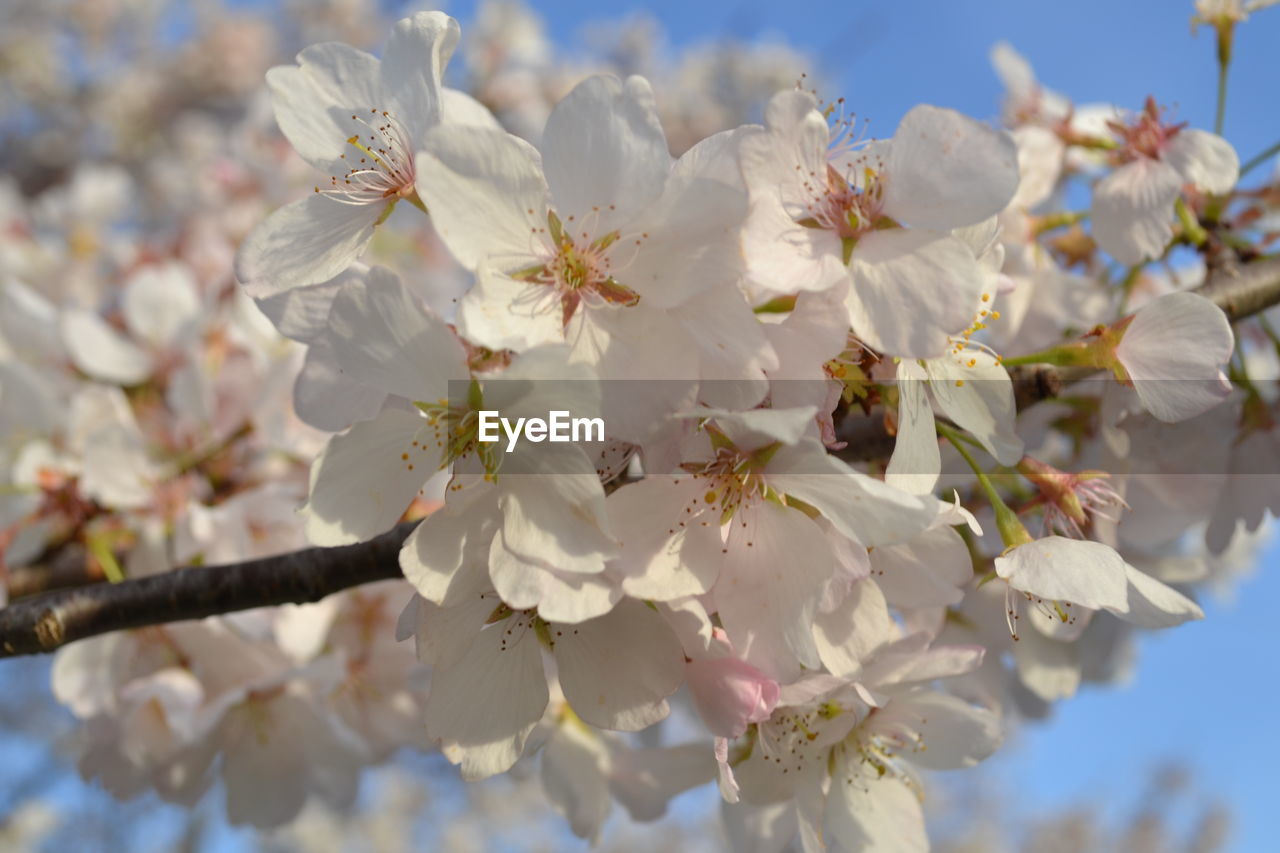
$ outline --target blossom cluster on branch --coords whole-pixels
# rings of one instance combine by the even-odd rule
[[[30,204],[11,186],[0,208],[0,573],[76,554],[86,582],[109,582],[323,546],[355,546],[419,518],[398,552],[403,579],[364,585],[320,600],[111,633],[62,648],[53,667],[54,694],[84,723],[79,769],[123,798],[148,790],[189,805],[221,778],[231,821],[269,828],[292,820],[310,798],[352,804],[362,769],[406,746],[438,750],[471,781],[538,764],[547,796],[577,836],[597,840],[615,801],[640,821],[658,818],[680,792],[716,781],[730,837],[746,849],[925,850],[926,771],[968,769],[997,751],[1009,726],[1042,716],[1086,682],[1116,682],[1132,664],[1133,634],[1202,618],[1201,590],[1247,558],[1267,512],[1280,512],[1280,412],[1268,381],[1280,366],[1280,343],[1264,313],[1236,326],[1196,285],[1257,264],[1276,235],[1277,182],[1242,190],[1240,158],[1222,135],[1182,123],[1154,97],[1139,105],[1076,105],[1039,83],[1025,59],[1003,44],[992,55],[1007,90],[1000,127],[930,104],[909,110],[889,138],[874,138],[805,77],[789,86],[749,63],[728,66],[738,91],[689,118],[640,74],[553,75],[511,8],[490,5],[469,42],[447,14],[421,11],[395,24],[377,56],[339,41],[316,43],[265,75],[272,117],[302,164],[274,137],[264,108],[209,146],[199,132],[145,172],[151,190],[180,201],[147,222],[118,217],[141,190],[126,169],[86,166]],[[1019,414],[1010,367],[1049,364],[1093,377]],[[883,459],[857,455],[848,421],[872,416],[894,439]],[[1226,48],[1245,10],[1198,4]],[[137,239],[167,218],[183,223],[168,241]],[[469,91],[445,86],[462,45]]]

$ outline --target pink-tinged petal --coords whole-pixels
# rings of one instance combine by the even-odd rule
[[[533,628],[517,615],[482,629],[465,654],[451,667],[434,669],[426,709],[426,725],[429,736],[441,742],[442,752],[453,763],[461,765],[463,778],[474,781],[507,771],[521,755],[526,738],[546,709],[549,693],[541,656],[541,649]]]
[[[467,381],[470,377],[464,348],[446,323],[415,300],[396,275],[385,268],[374,267],[365,278],[347,282],[334,300],[329,317],[330,331],[327,338],[344,373],[389,393],[414,401],[434,402],[449,397],[449,381]]]
[[[1146,159],[1140,159],[1121,167],[1098,183],[1094,189],[1092,209],[1092,233],[1099,246],[1120,263],[1129,266],[1160,257],[1172,238],[1171,216],[1182,184],[1180,173],[1167,163]]]
[[[666,699],[681,685],[685,658],[680,643],[661,615],[640,601],[625,598],[607,615],[575,625],[561,627],[553,623],[550,627],[560,684],[570,705],[582,720],[601,728],[625,731],[639,731],[665,718],[669,711]]]
[[[926,374],[914,361],[902,361],[899,366],[897,386],[899,390],[898,425],[894,448],[885,472],[885,483],[911,494],[923,495],[932,493],[941,472],[941,456],[936,431],[934,414],[926,390]]]
[[[1239,158],[1233,146],[1222,137],[1206,131],[1194,129],[1183,129],[1176,134],[1162,153],[1162,158],[1177,170],[1184,180],[1204,192],[1215,194],[1227,193],[1235,186],[1239,176]]]
[[[358,423],[345,433],[332,437],[322,454],[312,465],[310,495],[304,510],[307,539],[315,545],[332,546],[366,540],[390,528],[400,517],[426,480],[436,469],[439,459],[421,447],[432,433],[424,429],[425,421],[419,414],[388,408],[372,420]]]
[[[379,109],[391,109],[408,130],[414,144],[421,142],[421,135],[441,121],[442,81],[444,70],[459,40],[460,30],[457,21],[441,12],[419,12],[397,22],[393,28],[383,53],[380,71],[381,89],[391,100],[391,105]]]
[[[385,204],[347,204],[319,193],[312,193],[305,198],[278,209],[252,231],[241,246],[236,259],[236,276],[250,296],[258,299],[271,297],[290,289],[325,282],[340,274],[356,261],[373,235],[375,224],[385,211]]]
[[[952,110],[921,104],[906,114],[895,133],[889,155],[885,210],[886,214],[913,226],[943,231],[980,222],[1006,208],[1019,185],[1018,150],[1009,132],[995,129]]]
[[[327,174],[344,174],[348,168],[340,158],[347,147],[347,139],[352,133],[349,117],[353,110],[389,109],[383,98],[379,76],[379,61],[370,54],[342,43],[324,43],[309,46],[297,55],[298,65],[272,68],[266,76],[276,120],[285,136],[304,159]]]
[[[95,379],[126,386],[141,383],[151,375],[152,363],[149,355],[103,320],[96,313],[79,309],[69,309],[63,313],[61,321],[62,338],[73,363],[79,369]]]
[[[1181,421],[1203,413],[1226,398],[1232,389],[1223,371],[1234,349],[1234,335],[1225,314],[1209,300],[1197,294],[1183,292],[1164,295],[1150,302],[1137,312],[1116,349],[1116,355],[1131,380],[1144,407],[1159,420],[1169,423]]]
[[[1108,608],[1127,609],[1128,596],[1125,563],[1114,549],[1101,543],[1052,536],[1017,546],[994,561],[998,577],[1006,579],[1015,590],[1024,591],[1049,601],[1064,601],[1093,609]]]
[[[762,722],[769,718],[778,701],[780,685],[752,665],[733,657],[695,659],[685,665],[685,678],[698,711],[711,733],[719,737],[738,738],[744,733],[748,724]]]
[[[723,624],[739,656],[778,681],[790,681],[800,674],[802,665],[813,669],[821,664],[812,634],[814,615],[825,584],[834,570],[834,555],[821,529],[801,511],[768,501],[740,511],[731,520],[724,567],[712,593]]]
[[[526,268],[535,261],[535,247],[540,246],[539,229],[547,229],[548,193],[538,152],[525,141],[501,131],[475,127],[446,124],[429,131],[417,159],[417,189],[442,240],[463,266],[474,271],[486,259],[499,270],[514,271]]]
[[[650,86],[643,78],[631,76],[624,82],[605,74],[586,78],[556,105],[548,118],[540,145],[546,177],[562,220],[593,218],[598,234],[628,225],[638,214],[661,194],[673,164],[658,117]]]
[[[838,751],[824,815],[824,836],[845,850],[881,853],[928,853],[929,844],[925,829],[921,803],[913,789],[891,772],[880,777],[855,748],[843,748]]]
[[[853,329],[869,346],[885,354],[908,358],[932,358],[942,355],[948,346],[948,336],[964,331],[972,321],[973,306],[978,304],[985,277],[970,248],[958,238],[919,229],[893,229],[868,233],[860,239],[851,256],[849,271],[853,281],[845,301]]]

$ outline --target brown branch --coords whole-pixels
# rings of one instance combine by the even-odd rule
[[[401,577],[398,556],[400,547],[418,522],[406,522],[367,542],[333,548],[312,548],[226,566],[181,568],[172,572],[114,583],[102,583],[32,596],[0,609],[0,658],[48,652],[73,641],[113,631],[194,619],[266,606],[317,601],[333,593],[361,584]]]
[[[0,610],[0,658],[48,652],[76,640],[110,632],[288,603],[312,602],[354,586],[400,576],[398,550],[417,522],[406,522],[370,541],[338,548],[314,548],[227,566],[179,569],[174,572],[111,584],[105,583],[29,596]],[[1198,291],[1215,301],[1234,322],[1280,303],[1280,257],[1217,271]],[[840,454],[844,459],[887,459],[894,441],[885,428],[883,417],[846,418],[841,432],[851,446]],[[1066,371],[1039,364],[1014,369],[1015,395],[1020,409],[1058,394],[1063,384],[1078,378],[1079,370]]]

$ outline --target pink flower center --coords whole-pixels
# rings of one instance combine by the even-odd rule
[[[409,134],[400,122],[389,111],[372,108],[366,115],[351,114],[352,134],[346,141],[349,149],[339,157],[351,166],[344,174],[331,176],[328,188],[315,187],[315,191],[346,204],[366,205],[413,196],[416,191],[413,149]]]

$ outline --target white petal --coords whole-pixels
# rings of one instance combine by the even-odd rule
[[[595,844],[612,804],[608,783],[610,768],[609,753],[603,742],[591,730],[574,720],[567,720],[558,725],[542,752],[541,779],[548,798],[557,811],[567,819],[574,834]]]
[[[997,575],[1009,581],[1014,588],[1051,601],[1066,601],[1093,609],[1127,607],[1127,584],[1125,563],[1114,549],[1101,543],[1050,536],[1015,548],[995,560]]]
[[[473,781],[507,771],[522,754],[525,739],[545,711],[549,696],[539,645],[532,628],[521,622],[509,636],[505,630],[519,617],[511,617],[480,632],[465,655],[453,666],[433,670],[426,710],[426,723],[429,736],[442,742],[442,752],[454,763],[461,763],[463,778]]]
[[[474,271],[486,257],[498,268],[511,272],[531,265],[538,230],[547,228],[548,193],[537,151],[525,141],[501,131],[457,125],[442,125],[429,132],[417,160],[417,189],[442,240],[463,266]]]
[[[324,431],[335,432],[344,430],[357,421],[373,418],[381,409],[388,395],[376,387],[361,382],[343,372],[326,335],[312,342],[307,349],[306,359],[293,387],[293,404],[295,412],[303,422]]]
[[[893,452],[885,471],[885,483],[912,494],[931,494],[941,473],[941,457],[932,405],[927,396],[924,374],[914,362],[904,361],[899,365],[897,386],[899,391],[898,424]]]
[[[821,664],[812,634],[813,620],[824,586],[834,570],[834,555],[820,528],[801,511],[767,502],[740,511],[731,519],[725,564],[712,593],[724,627],[738,655],[778,681],[790,681],[800,674],[800,665],[814,668]]]
[[[266,76],[276,119],[283,133],[302,157],[325,173],[340,174],[346,171],[339,158],[347,146],[346,140],[353,132],[348,118],[353,109],[386,108],[381,96],[378,60],[370,54],[340,43],[323,43],[307,47],[297,57],[298,66],[282,66],[271,69]]]
[[[1048,128],[1031,125],[1024,125],[1012,131],[1018,150],[1018,159],[1020,174],[1020,183],[1016,195],[1009,205],[1016,208],[1031,209],[1045,201],[1056,187],[1062,171],[1065,150],[1065,146],[1060,137]]]
[[[973,307],[979,300],[985,276],[967,245],[957,238],[917,229],[893,229],[869,233],[860,239],[850,259],[851,286],[846,301],[851,325],[861,338],[880,352],[906,358],[930,358],[942,355],[948,343],[948,335],[960,333],[971,324]]]
[[[458,605],[466,597],[486,591],[489,585],[486,572],[465,570],[467,566],[482,567],[487,564],[491,543],[499,524],[496,490],[488,485],[458,492],[449,491],[445,506],[425,518],[406,541],[400,553],[400,564],[405,577],[425,600],[446,606]]]
[[[894,638],[895,630],[884,595],[874,580],[865,580],[854,584],[845,600],[838,607],[817,616],[814,626],[815,640],[822,663],[832,674],[844,678],[854,677],[880,646]]]
[[[620,555],[609,567],[624,576],[622,586],[627,595],[644,600],[665,601],[704,594],[714,585],[722,561],[719,517],[717,512],[704,511],[694,517],[684,512],[685,507],[703,497],[704,490],[695,478],[655,475],[617,489],[606,500],[611,528],[619,543]]]
[[[875,548],[870,553],[873,576],[883,591],[887,600],[899,607],[938,607],[958,604],[964,597],[963,588],[973,577],[972,560],[964,541],[953,528],[944,526],[928,529],[906,544]]]
[[[661,615],[640,601],[625,599],[607,615],[573,626],[550,625],[560,683],[566,698],[579,717],[597,727],[626,731],[639,731],[666,717],[669,710],[666,700],[682,683],[685,658],[680,643]]]
[[[562,219],[596,217],[598,233],[607,233],[628,223],[642,210],[660,195],[673,165],[647,80],[630,76],[625,83],[612,76],[598,75],[586,78],[556,105],[548,118],[540,145],[547,181]]]
[[[135,338],[147,342],[154,348],[167,347],[178,343],[177,337],[185,331],[190,331],[198,319],[202,308],[194,277],[186,267],[175,263],[170,263],[159,266],[148,266],[133,275],[126,284],[122,297],[122,308],[127,325]]]
[[[693,743],[679,746],[635,749],[621,748],[613,752],[611,776],[609,786],[613,794],[636,821],[654,821],[666,813],[668,801],[678,794],[711,781],[716,776],[716,763],[712,753],[705,744]]]
[[[573,444],[543,444],[521,445],[503,457],[499,477],[503,518],[503,538],[505,547],[521,558],[559,571],[589,574],[602,572],[605,560],[616,553],[616,544],[609,534],[603,488],[583,450]]]
[[[482,260],[476,272],[476,284],[463,296],[458,309],[458,326],[460,334],[470,342],[495,350],[509,349],[519,353],[542,344],[564,342],[563,307],[554,292],[544,286],[514,279],[498,270],[490,260]]]
[[[385,210],[385,203],[356,205],[342,203],[320,193],[312,193],[305,198],[278,209],[252,231],[241,246],[236,258],[236,276],[253,298],[268,298],[291,288],[315,284],[334,278],[359,257],[373,234],[375,223]]]
[[[327,327],[327,321],[333,299],[344,283],[356,277],[367,275],[368,269],[358,262],[333,279],[319,284],[291,289],[255,302],[258,308],[270,321],[283,336],[302,342],[310,342],[321,334]]]
[[[1019,187],[1018,150],[1009,132],[995,129],[952,110],[921,104],[906,114],[895,133],[889,155],[885,211],[890,216],[917,227],[944,230],[975,224],[1003,210]]]
[[[1172,237],[1171,215],[1183,181],[1177,170],[1165,163],[1147,159],[1140,159],[1121,167],[1098,183],[1094,189],[1092,209],[1092,233],[1099,246],[1123,265],[1129,266],[1160,257]]]
[[[499,533],[492,541],[488,556],[489,579],[505,603],[517,610],[537,609],[540,618],[573,625],[602,616],[610,611],[622,596],[620,588],[613,580],[600,575],[558,570],[534,563],[514,553],[506,546],[504,534]]]
[[[446,323],[415,300],[396,275],[383,268],[374,267],[365,280],[350,280],[335,297],[329,319],[330,331],[328,339],[344,372],[385,392],[398,395],[412,401],[434,401],[449,398],[449,382],[469,380],[465,350]]]
[[[1144,407],[1159,420],[1172,423],[1193,417],[1220,403],[1232,390],[1223,371],[1234,349],[1234,336],[1225,314],[1209,300],[1197,294],[1184,292],[1164,295],[1150,302],[1137,312],[1116,349],[1116,354],[1132,381]]]
[[[460,31],[457,21],[441,12],[419,12],[397,22],[393,28],[383,53],[380,71],[381,89],[390,98],[397,117],[405,125],[414,143],[420,142],[420,135],[441,121],[442,81],[444,70],[458,42]]]
[[[417,414],[388,408],[372,420],[358,423],[347,432],[331,438],[324,451],[312,465],[310,494],[304,511],[307,539],[314,544],[328,546],[351,543],[368,539],[390,528],[400,517],[436,467],[439,459],[423,447],[428,433],[423,428],[426,421]]]
[[[875,715],[868,730],[875,730],[881,727],[889,731],[905,729],[919,735],[919,741],[914,747],[909,745],[901,753],[902,757],[921,767],[938,770],[972,767],[992,754],[1003,740],[999,718],[990,710],[973,706],[958,697],[930,690],[923,690],[896,697]]]
[[[1217,194],[1227,193],[1235,186],[1239,176],[1239,158],[1233,146],[1222,137],[1206,131],[1194,129],[1182,129],[1170,142],[1162,154],[1163,159],[1175,168],[1185,181],[1208,193]]]
[[[1128,609],[1124,611],[1113,608],[1112,612],[1124,620],[1143,628],[1153,629],[1171,627],[1182,624],[1187,621],[1203,619],[1205,615],[1199,605],[1172,588],[1126,563],[1126,575],[1128,582]]]
[[[1023,455],[1024,445],[1016,430],[1017,412],[1012,385],[1007,370],[986,352],[967,351],[929,361],[926,366],[932,380],[930,390],[946,416],[977,438],[999,463],[1014,466]]]
[[[1020,632],[1018,643],[1013,643],[1013,652],[1018,676],[1023,685],[1037,697],[1046,702],[1052,702],[1072,697],[1077,693],[1081,679],[1080,649],[1077,643],[1064,642],[1046,637],[1038,630],[1025,630]],[[1027,608],[1022,613],[1030,613],[1033,609]]]
[[[151,360],[147,353],[123,336],[93,312],[77,309],[69,309],[63,313],[61,324],[63,340],[75,366],[93,378],[125,386],[139,384],[151,375]]]
[[[873,853],[928,853],[929,847],[921,804],[914,791],[892,773],[879,777],[854,748],[844,748],[839,751],[840,757],[834,769],[824,817],[824,835],[845,850]]]
[[[807,439],[792,447],[782,447],[775,454],[766,471],[766,481],[777,491],[797,498],[817,508],[836,530],[867,548],[911,540],[931,524],[936,514],[936,502],[930,498],[911,495],[857,471],[825,451],[817,441]]]
[[[489,109],[473,97],[465,92],[445,87],[442,91],[442,123],[499,130],[504,129]]]

